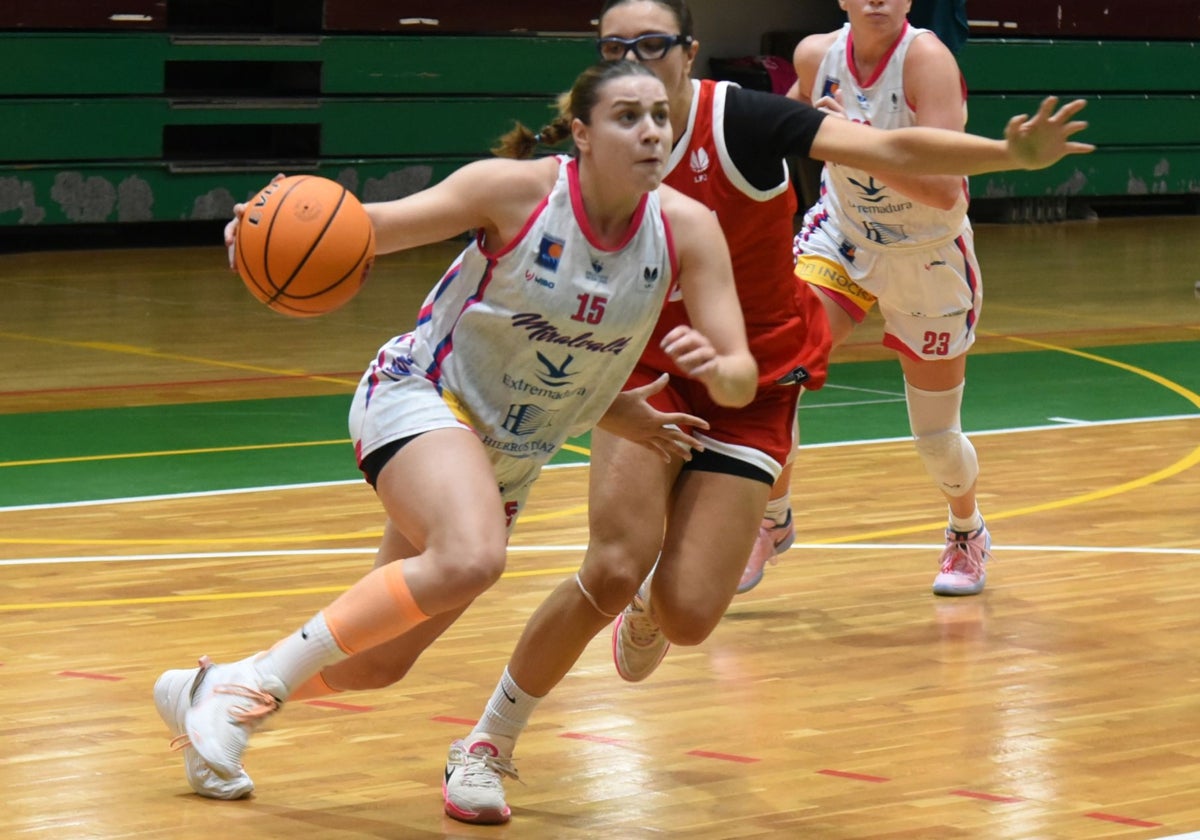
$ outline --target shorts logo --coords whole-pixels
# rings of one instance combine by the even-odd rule
[[[863,226],[867,240],[884,245],[889,245],[906,240],[908,237],[902,225],[887,225],[876,222],[864,221]]]
[[[544,234],[538,248],[538,253],[535,259],[536,264],[552,271],[557,271],[566,242]]]

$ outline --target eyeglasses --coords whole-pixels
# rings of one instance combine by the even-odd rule
[[[693,37],[686,35],[673,35],[662,33],[651,33],[628,39],[612,36],[601,38],[597,40],[597,49],[602,60],[607,61],[618,61],[624,59],[631,49],[640,61],[650,61],[662,59],[675,45],[681,45],[686,49],[693,43]]]

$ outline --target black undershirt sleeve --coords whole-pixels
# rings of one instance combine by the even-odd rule
[[[738,171],[756,188],[766,190],[776,186],[783,180],[783,161],[790,157],[807,157],[819,125],[827,115],[823,112],[780,95],[730,86],[725,100],[724,129],[726,147]]]

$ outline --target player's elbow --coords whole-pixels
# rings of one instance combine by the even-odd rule
[[[731,359],[726,374],[720,378],[720,387],[713,389],[712,398],[720,405],[731,408],[741,408],[747,405],[754,399],[757,389],[758,368],[753,356],[748,353]]]

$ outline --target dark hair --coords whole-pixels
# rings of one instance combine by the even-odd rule
[[[639,75],[657,78],[653,72],[640,63],[624,60],[612,62],[600,62],[593,65],[579,75],[570,91],[560,95],[557,102],[558,116],[535,133],[518,121],[513,129],[501,136],[491,151],[497,156],[522,159],[532,157],[538,146],[556,146],[571,136],[571,124],[575,118],[586,124],[590,124],[592,111],[599,100],[602,88],[611,80],[628,76]]]
[[[648,0],[670,11],[675,18],[681,35],[690,37],[694,35],[692,14],[685,0]],[[631,2],[636,2],[640,0],[605,0],[598,19],[602,20],[605,14],[613,8]]]

